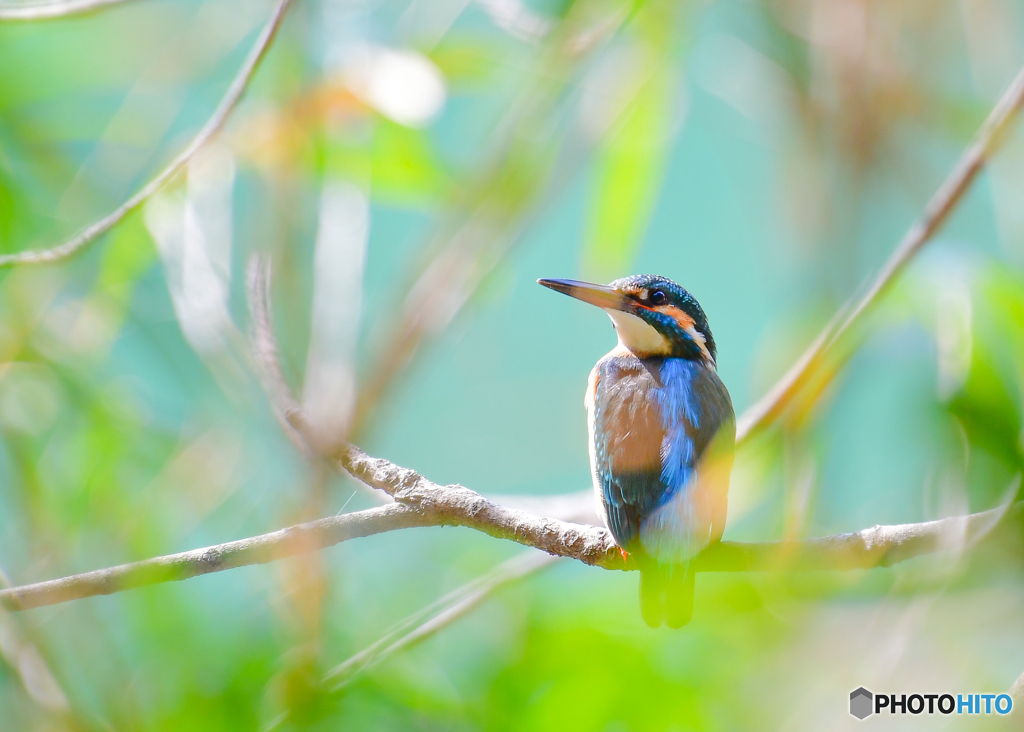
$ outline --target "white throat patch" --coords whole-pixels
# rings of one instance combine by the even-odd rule
[[[667,355],[671,350],[670,342],[653,327],[640,318],[631,314],[617,310],[605,309],[611,319],[617,333],[619,345],[639,356],[646,356]]]

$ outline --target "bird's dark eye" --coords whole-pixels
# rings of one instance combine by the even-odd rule
[[[667,296],[665,292],[661,290],[655,290],[649,294],[649,301],[652,305],[659,306],[664,304],[667,300]]]

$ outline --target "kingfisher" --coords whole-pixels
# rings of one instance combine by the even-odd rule
[[[683,627],[692,617],[694,586],[693,560],[700,551],[721,538],[726,522],[728,489],[735,443],[735,416],[729,392],[717,374],[716,345],[703,310],[692,294],[668,278],[654,275],[634,275],[603,285],[564,279],[540,279],[539,284],[601,308],[610,316],[618,338],[617,346],[597,362],[590,375],[586,395],[591,471],[602,519],[620,548],[635,559],[641,572],[640,603],[643,618],[649,626]]]

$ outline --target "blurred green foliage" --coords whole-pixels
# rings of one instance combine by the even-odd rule
[[[626,34],[632,41],[630,54],[623,59],[626,71],[634,80],[633,95],[623,111],[621,120],[605,136],[595,154],[593,213],[584,258],[584,268],[588,275],[601,281],[614,279],[629,268],[657,198],[675,116],[684,111],[672,52],[678,35],[675,29],[680,24],[673,15],[681,15],[681,7],[650,3],[638,11]]]
[[[358,437],[366,451],[485,493],[541,496],[580,491],[590,483],[582,398],[588,369],[614,342],[603,316],[561,302],[533,285],[535,278],[664,273],[694,292],[707,311],[720,349],[720,371],[740,412],[762,394],[898,241],[1024,60],[1024,16],[1014,3],[749,1],[390,2],[299,0],[245,100],[214,147],[163,194],[73,261],[0,272],[0,566],[16,585],[267,532],[307,518],[374,506],[375,498],[302,458],[285,437],[247,365],[245,267],[254,251],[272,255],[274,311],[286,375],[300,395],[318,359],[374,388]],[[323,676],[407,616],[523,549],[464,530],[418,529],[353,541],[320,554],[0,617],[0,730],[321,730],[350,729],[683,730],[844,729],[849,690],[1003,692],[1024,669],[1020,526],[1012,522],[971,552],[951,551],[874,572],[700,576],[695,621],[681,632],[649,631],[638,616],[635,577],[566,563],[503,589],[463,619],[332,691]],[[765,540],[858,530],[878,523],[913,522],[1000,506],[1024,460],[1024,229],[1020,216],[1024,136],[1017,132],[950,221],[849,345],[849,361],[737,458],[726,539]],[[262,2],[148,0],[73,19],[0,28],[0,252],[51,246],[106,213],[157,172],[209,116],[270,9]],[[427,321],[414,337],[393,329],[407,312]],[[352,409],[340,379],[337,412]],[[991,718],[956,725],[992,730]]]

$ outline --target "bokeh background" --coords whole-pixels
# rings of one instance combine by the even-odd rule
[[[158,196],[71,262],[0,272],[0,567],[18,585],[263,533],[306,519],[374,506],[379,498],[301,455],[283,433],[249,365],[245,271],[254,252],[273,263],[272,307],[286,376],[318,425],[442,483],[457,482],[489,495],[536,498],[585,490],[589,484],[583,392],[590,367],[614,342],[603,314],[537,287],[536,277],[612,278],[641,271],[668,275],[703,303],[720,349],[719,369],[739,412],[754,402],[885,260],[1024,61],[1024,6],[1013,0],[646,0],[630,6],[614,0],[299,0],[228,127]],[[1012,526],[968,553],[956,549],[876,571],[700,575],[694,621],[682,631],[648,630],[638,614],[636,576],[560,562],[492,594],[473,612],[334,689],[323,677],[409,615],[527,549],[464,529],[428,528],[379,535],[295,559],[0,617],[0,727],[4,730],[812,730],[852,728],[846,697],[856,686],[897,693],[1004,692],[1024,669],[1022,547]],[[1015,132],[947,224],[849,342],[849,360],[739,454],[725,538],[754,541],[819,535],[986,510],[1009,500],[1021,465],[1024,343],[1024,136]],[[0,26],[0,253],[52,246],[108,212],[158,172],[209,117],[272,9],[264,0],[134,0],[86,17]],[[883,718],[868,720],[879,728],[993,728],[993,719]]]

